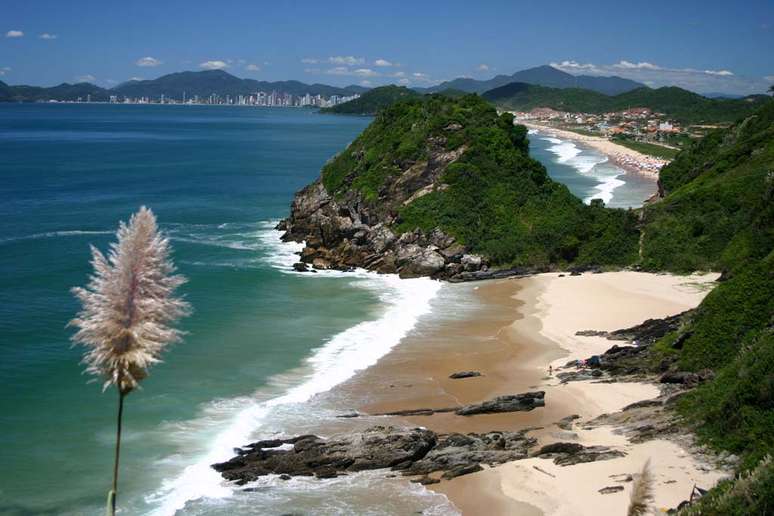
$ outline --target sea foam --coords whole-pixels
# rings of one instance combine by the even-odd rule
[[[303,404],[318,394],[325,392],[345,381],[361,370],[373,365],[403,339],[415,326],[421,317],[430,312],[432,300],[442,287],[441,283],[427,278],[401,279],[394,275],[383,275],[362,271],[343,273],[335,271],[322,271],[318,273],[297,273],[308,279],[346,275],[355,287],[367,289],[377,294],[383,305],[383,310],[379,317],[359,323],[332,337],[307,358],[299,375],[286,374],[272,380],[274,395],[267,398],[265,394],[219,401],[204,408],[201,420],[193,423],[209,431],[207,448],[194,460],[185,465],[179,474],[165,480],[159,490],[146,498],[146,502],[156,507],[152,515],[171,515],[185,506],[186,502],[203,498],[222,499],[230,497],[233,493],[232,489],[210,466],[233,456],[233,448],[250,442],[254,436],[283,430],[277,427],[277,414],[294,409],[303,410]],[[299,259],[297,253],[303,244],[281,242],[279,231],[273,230],[274,222],[267,222],[259,232],[258,238],[264,246],[265,262],[285,273],[292,273],[292,264]],[[190,425],[183,425],[179,433],[190,435]],[[270,422],[275,428],[266,428]]]

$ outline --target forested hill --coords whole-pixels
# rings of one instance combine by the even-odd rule
[[[344,114],[371,115],[384,108],[398,101],[413,98],[418,98],[422,95],[405,87],[393,85],[389,85],[375,88],[364,93],[359,98],[328,108],[322,108],[321,112]]]
[[[624,110],[636,107],[645,107],[664,114],[682,123],[728,123],[750,114],[771,99],[765,95],[756,95],[738,99],[711,99],[677,87],[641,88],[612,96],[589,90],[573,88],[557,89],[523,83],[512,83],[483,93],[483,97],[503,109],[521,111],[527,111],[540,107],[547,107],[562,111],[594,113],[601,113]]]

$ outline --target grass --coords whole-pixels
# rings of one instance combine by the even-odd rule
[[[679,152],[679,149],[674,149],[657,144],[621,139],[614,139],[613,142],[643,154],[663,159],[670,160],[674,159]]]

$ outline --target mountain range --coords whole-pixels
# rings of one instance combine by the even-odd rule
[[[427,88],[417,90],[426,93],[434,93],[446,90],[459,90],[471,93],[480,93],[512,83],[517,82],[555,88],[578,88],[585,89],[608,95],[615,95],[647,86],[638,82],[616,76],[605,77],[582,75],[575,76],[548,65],[544,65],[516,72],[510,75],[498,75],[491,79],[485,80],[478,80],[470,78],[459,78]]]
[[[137,98],[142,97],[157,98],[163,95],[169,98],[182,99],[184,93],[189,99],[195,95],[205,97],[214,94],[222,97],[228,95],[234,96],[254,93],[258,91],[277,91],[298,96],[306,94],[328,96],[334,95],[350,95],[367,91],[365,87],[353,85],[344,87],[338,87],[322,84],[307,84],[295,80],[271,82],[239,78],[221,70],[194,72],[190,71],[168,74],[152,80],[133,80],[122,83],[113,88],[105,89],[90,83],[62,84],[49,88],[23,85],[11,86],[0,81],[0,101],[15,101],[24,102],[53,100],[72,101],[90,96],[92,101],[106,101],[112,96]]]

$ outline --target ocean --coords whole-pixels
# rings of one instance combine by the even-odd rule
[[[613,208],[636,208],[642,206],[644,201],[656,193],[657,187],[655,179],[646,175],[628,171],[614,164],[602,153],[574,142],[557,138],[535,130],[529,130],[530,154],[543,163],[554,180],[564,183],[576,195],[588,203],[593,199],[602,199],[606,206]]]
[[[116,397],[82,374],[81,349],[70,347],[67,323],[79,308],[68,289],[87,282],[90,243],[105,250],[118,224],[144,203],[153,209],[173,245],[175,262],[189,281],[182,290],[195,312],[181,324],[187,335],[126,401],[119,498],[123,514],[280,514],[292,512],[323,514],[360,514],[455,513],[446,499],[420,486],[366,472],[331,480],[295,479],[286,482],[273,478],[247,489],[226,487],[209,465],[231,457],[233,448],[257,439],[313,432],[335,422],[335,415],[351,407],[350,400],[324,394],[388,352],[422,320],[441,313],[445,285],[426,279],[406,280],[366,273],[297,274],[292,271],[299,245],[281,242],[274,226],[287,212],[293,193],[316,178],[324,162],[351,142],[369,122],[368,118],[318,114],[314,110],[217,106],[7,105],[0,106],[0,294],[0,512],[4,514],[101,514],[110,482]],[[602,162],[579,164],[593,154],[583,150],[564,162],[557,143],[531,136],[533,151],[554,176],[582,198],[603,190],[611,205],[631,205],[639,194],[620,173],[611,180]]]

